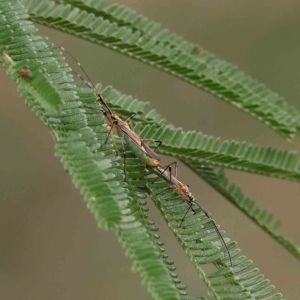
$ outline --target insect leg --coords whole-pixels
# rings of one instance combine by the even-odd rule
[[[181,220],[179,224],[179,227],[181,227],[182,223],[187,215],[190,209],[192,210],[192,203],[190,203],[188,209],[185,214],[183,218]]]
[[[214,220],[212,219],[211,214],[206,211],[198,202],[194,201],[194,203],[198,206],[211,222],[216,232],[221,243],[226,250],[226,252],[227,252],[231,267],[233,266],[231,256],[228,248],[217,226]],[[226,256],[224,252],[224,261],[226,257]]]
[[[140,138],[142,139],[140,140],[147,141],[151,141],[158,144],[154,150],[155,151],[161,146],[162,142],[161,140],[147,139]]]
[[[133,113],[132,115],[128,117],[125,121],[126,122],[128,122],[132,117],[133,119],[134,115]]]
[[[124,141],[122,138],[122,145],[123,159],[124,159],[123,164],[124,168],[125,182],[126,180],[126,175],[127,177],[126,172],[126,150],[124,145]]]
[[[156,196],[171,188],[170,186],[166,188],[158,193],[155,194]]]
[[[171,166],[174,165],[175,165],[175,171],[176,169],[175,173],[177,178],[177,176],[178,162],[174,162],[162,168],[165,170],[163,172],[159,172],[163,175],[167,170],[168,168],[170,171],[170,183],[171,181],[171,175],[172,177],[171,172]],[[159,177],[158,175],[157,178],[151,183],[154,183]]]
[[[113,129],[114,125],[116,125],[116,124],[115,120],[113,123],[112,121],[112,124],[110,128],[105,141],[103,145],[101,145],[101,147],[107,144],[108,140],[109,137]],[[102,111],[104,115],[105,115],[108,120],[109,120],[109,119],[106,112],[104,111]]]

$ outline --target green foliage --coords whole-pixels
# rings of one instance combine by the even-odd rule
[[[16,38],[9,41],[0,37],[0,44],[1,50],[5,49],[13,61],[26,63],[29,58],[37,64],[31,66],[30,71],[35,72],[42,72],[47,79],[56,76],[57,80],[51,83],[52,87],[60,91],[60,95],[63,101],[60,112],[49,112],[42,107],[35,93],[31,94],[28,89],[24,90],[23,85],[19,84],[20,93],[26,96],[26,102],[41,119],[51,130],[57,142],[57,154],[61,159],[67,171],[72,175],[75,186],[80,189],[87,203],[88,208],[93,212],[100,226],[114,230],[123,246],[126,250],[126,254],[134,260],[134,269],[142,275],[143,281],[155,299],[180,299],[179,294],[186,294],[184,285],[180,285],[180,281],[175,273],[170,273],[165,262],[168,256],[161,254],[163,250],[161,242],[157,241],[158,237],[153,234],[142,209],[145,194],[134,192],[134,188],[124,182],[123,167],[120,162],[121,160],[117,153],[114,157],[110,156],[117,149],[111,141],[105,147],[101,147],[107,136],[107,130],[103,118],[98,112],[87,107],[97,101],[89,89],[75,85],[71,76],[65,74],[66,64],[61,63],[62,57],[53,46],[40,38],[36,39],[31,33],[35,30],[26,31],[26,27],[21,35],[16,33]],[[15,1],[13,7],[15,12],[11,18],[9,10],[2,17],[2,27],[4,34],[9,35],[10,28],[16,24],[22,29],[22,21],[18,20],[24,8]],[[0,2],[0,7],[3,13],[5,7],[12,7],[6,2]],[[41,55],[40,49],[46,49],[45,55]],[[28,23],[27,28],[34,29],[33,25]],[[32,81],[28,81],[28,85],[32,85]]]
[[[103,90],[103,95],[119,114],[124,116],[128,116],[134,113],[136,114],[133,121],[135,130],[144,138],[155,139],[159,139],[164,142],[157,151],[163,154],[175,156],[185,161],[190,161],[197,165],[205,163],[248,172],[289,180],[300,181],[300,165],[296,151],[280,151],[270,147],[266,148],[261,146],[248,144],[244,142],[240,143],[234,140],[221,142],[220,138],[205,135],[199,132],[191,131],[185,132],[181,128],[177,128],[172,125],[166,125],[165,120],[160,117],[154,110],[147,114],[146,106],[127,96],[122,95],[117,91],[109,87]],[[128,103],[133,102],[132,106],[128,107]],[[132,107],[137,107],[133,110],[132,111]]]
[[[61,54],[52,44],[41,38],[33,35],[37,31],[31,22],[22,20],[28,17],[23,6],[16,1],[0,1],[0,52],[7,54],[5,66],[9,68],[9,75],[17,80],[20,93],[39,118],[48,126],[56,140],[56,153],[73,179],[74,185],[81,190],[88,207],[95,216],[99,226],[114,231],[128,256],[133,260],[133,270],[140,273],[147,288],[155,299],[206,299],[202,297],[188,297],[185,286],[174,272],[176,268],[166,253],[160,240],[154,222],[147,220],[146,194],[150,195],[193,264],[208,287],[209,293],[217,299],[258,299],[271,300],[282,299],[280,294],[269,295],[275,288],[255,269],[251,269],[252,262],[239,254],[236,243],[224,237],[233,259],[233,268],[223,258],[222,246],[211,224],[198,208],[195,214],[189,213],[180,226],[180,222],[188,207],[180,197],[168,188],[169,184],[161,179],[153,183],[153,177],[127,148],[125,174],[119,138],[115,137],[104,144],[107,137],[107,125],[99,112],[100,104],[83,82],[74,82],[67,64],[63,63]],[[269,125],[280,134],[290,138],[299,127],[299,113],[291,107],[281,98],[243,74],[229,64],[217,59],[206,51],[198,52],[199,47],[188,42],[129,10],[116,5],[105,8],[106,2],[90,1],[72,1],[72,5],[57,5],[51,1],[29,1],[24,2],[29,9],[32,19],[66,31],[115,49],[158,67],[200,87],[237,106]],[[249,201],[239,194],[236,187],[229,187],[221,169],[212,169],[214,165],[291,180],[300,180],[299,164],[295,153],[230,141],[222,142],[218,139],[195,132],[185,132],[167,124],[154,110],[146,112],[148,105],[118,92],[110,87],[103,89],[99,87],[107,101],[120,115],[136,114],[133,128],[144,138],[162,139],[164,143],[159,152],[166,154],[171,154],[181,159],[214,187],[237,205],[278,241],[286,240],[282,244],[299,259],[295,246],[274,231],[277,223],[271,224],[271,216],[266,212],[260,214],[247,205]],[[205,273],[203,264],[214,264],[216,271]],[[207,169],[200,166],[204,163],[210,165]]]
[[[283,151],[251,145],[245,143],[241,144],[235,141],[223,142],[212,137],[207,137],[200,133],[192,132],[186,132],[169,125],[162,125],[166,122],[153,110],[147,113],[148,106],[142,102],[129,96],[125,96],[111,87],[107,87],[102,92],[106,99],[114,109],[117,112],[125,117],[134,113],[136,114],[133,121],[135,130],[143,137],[160,139],[165,142],[157,151],[163,154],[171,154],[164,149],[172,149],[172,155],[181,159],[186,165],[245,213],[278,242],[297,258],[300,259],[299,247],[290,240],[275,231],[279,226],[279,221],[272,223],[272,215],[265,210],[261,211],[258,207],[254,207],[254,201],[247,198],[242,194],[239,188],[234,185],[229,185],[222,168],[218,167],[213,168],[206,164],[219,165],[225,168],[237,169],[255,173],[259,173],[270,176],[283,178],[283,174],[291,168],[291,162],[294,161],[293,166],[297,173],[298,168],[297,155],[295,152]],[[196,155],[202,147],[202,152],[198,160]],[[219,142],[219,149],[211,146]],[[274,171],[277,165],[279,169],[277,175]],[[242,162],[246,158],[247,164]],[[225,148],[224,145],[232,145]],[[239,147],[243,150],[237,151]],[[129,107],[130,103],[135,104]],[[180,151],[178,155],[177,149]],[[273,158],[277,156],[277,160]]]
[[[49,83],[56,78],[46,77],[39,71],[32,71],[32,68],[35,63],[29,60],[24,66],[23,62],[16,64],[5,54],[3,56],[3,61],[7,60],[9,65],[7,73],[14,79],[19,82],[19,88],[22,92],[22,96],[26,99],[26,94],[32,95],[40,104],[46,110],[54,112],[59,110],[62,102],[59,92],[55,88],[55,87]]]
[[[294,242],[280,234],[276,232],[280,225],[280,221],[273,221],[273,216],[265,210],[262,210],[256,207],[254,201],[244,196],[239,187],[238,187],[233,184],[229,184],[228,180],[226,177],[222,168],[214,168],[204,165],[197,165],[192,162],[185,160],[186,165],[188,166],[197,174],[214,188],[218,191],[226,198],[238,208],[242,211],[258,225],[274,238],[280,244],[299,260],[300,260],[300,249]]]
[[[177,129],[170,125],[166,126],[161,126],[145,125],[141,123],[135,125],[135,130],[141,133],[139,134],[146,138],[155,138],[165,141],[159,151],[160,153],[177,157],[184,160],[189,160],[196,164],[203,163],[203,162],[224,167],[275,177],[283,179],[300,181],[300,173],[297,152],[293,151],[279,151],[275,149],[262,147],[244,143],[239,143],[235,141],[227,141],[221,142],[219,138],[213,138],[197,132],[185,132],[179,128]]]
[[[261,121],[286,138],[291,139],[300,128],[300,115],[298,111],[286,102],[284,98],[270,90],[260,83],[245,74],[229,63],[218,59],[212,54],[197,45],[186,42],[180,37],[163,28],[158,24],[149,20],[143,16],[137,14],[131,10],[115,4],[111,6],[105,7],[107,1],[90,0],[86,1],[58,1],[66,4],[56,5],[55,1],[23,0],[29,12],[31,19],[35,21],[69,33],[120,52],[156,67],[208,92],[229,103]]]

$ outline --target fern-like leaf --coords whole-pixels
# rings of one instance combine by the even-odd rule
[[[91,91],[82,87],[81,83],[75,84],[71,76],[66,75],[67,65],[61,62],[61,56],[53,46],[40,39],[38,45],[33,34],[35,30],[31,23],[22,23],[21,19],[27,14],[24,9],[16,0],[8,4],[2,1],[0,6],[3,17],[1,21],[3,32],[0,36],[0,45],[13,61],[30,63],[29,67],[31,72],[41,72],[52,86],[59,92],[62,102],[59,112],[50,112],[43,108],[34,94],[26,93],[28,104],[52,131],[57,141],[57,154],[61,159],[65,167],[73,177],[74,184],[81,189],[88,206],[102,227],[110,228],[115,231],[128,256],[134,260],[134,270],[141,273],[143,281],[155,299],[179,299],[181,294],[186,299],[194,299],[186,296],[185,287],[172,272],[175,267],[160,250],[161,242],[157,242],[156,228],[152,222],[146,221],[145,210],[145,191],[149,191],[156,204],[161,210],[170,227],[196,267],[200,275],[209,287],[209,291],[217,299],[281,299],[281,294],[269,295],[275,288],[259,274],[257,269],[249,270],[251,263],[242,256],[238,257],[239,249],[234,249],[236,243],[225,240],[233,258],[233,269],[224,264],[219,242],[211,225],[200,211],[194,215],[189,215],[180,228],[178,224],[187,208],[180,198],[170,190],[159,193],[169,186],[167,182],[161,181],[151,184],[144,169],[133,155],[128,155],[126,174],[126,181],[119,152],[118,140],[110,141],[104,146],[107,135],[107,126],[97,110],[90,108],[100,106]],[[151,125],[146,130],[159,129],[164,121],[152,110],[145,117]],[[214,272],[205,273],[201,265],[213,262],[218,270]],[[166,140],[168,145],[176,150],[173,136],[169,135]],[[62,18],[60,23],[68,22],[66,13]],[[144,109],[142,104],[135,108],[140,112]],[[292,173],[287,173],[291,178],[296,171],[292,167]],[[168,126],[176,134],[177,130]],[[268,165],[265,160],[261,165]],[[128,102],[132,100],[124,96]],[[185,156],[190,157],[186,150]],[[189,143],[191,150],[193,145]],[[140,125],[136,124],[138,130]]]
[[[204,180],[223,195],[227,199],[243,212],[287,250],[300,261],[300,247],[296,245],[293,241],[287,238],[280,234],[276,231],[280,225],[280,221],[273,221],[273,216],[265,210],[262,210],[256,207],[254,201],[244,196],[240,189],[233,184],[229,184],[228,180],[225,175],[222,168],[218,167],[214,168],[204,165],[198,165],[184,161],[187,166],[188,166]]]
[[[150,195],[153,200],[160,209],[169,226],[180,243],[185,250],[189,258],[196,268],[200,276],[207,285],[209,289],[209,293],[217,299],[255,299],[264,297],[269,294],[274,290],[274,286],[269,285],[269,280],[265,280],[263,275],[258,274],[258,269],[248,269],[252,266],[252,261],[246,260],[246,256],[239,256],[240,250],[235,248],[236,243],[231,241],[227,238],[224,239],[231,255],[233,267],[231,268],[229,262],[224,265],[221,248],[222,246],[211,224],[203,213],[198,210],[197,214],[190,213],[182,223],[181,221],[188,209],[188,205],[182,203],[182,199],[171,189],[168,189],[169,183],[158,179],[154,184],[152,176],[148,183],[148,187],[150,191]],[[217,267],[218,271],[206,273],[201,265],[212,263]],[[275,295],[281,299],[280,293]],[[224,235],[223,230],[220,234]]]
[[[61,159],[65,167],[72,176],[74,183],[82,192],[89,208],[94,214],[98,222],[99,226],[112,229],[116,232],[128,256],[135,261],[135,270],[141,273],[143,281],[155,299],[180,299],[180,294],[185,294],[184,287],[174,274],[170,274],[164,259],[159,251],[159,243],[153,240],[149,224],[145,225],[144,217],[141,223],[141,214],[136,212],[141,210],[138,199],[146,197],[141,193],[136,193],[132,187],[124,182],[122,161],[118,155],[110,156],[116,149],[113,142],[109,142],[106,146],[102,146],[107,134],[107,129],[103,117],[93,110],[92,113],[85,107],[97,101],[89,89],[81,87],[74,83],[71,76],[65,76],[66,65],[61,63],[62,58],[55,48],[45,41],[32,35],[36,28],[30,23],[25,24],[20,20],[26,15],[24,7],[16,1],[8,2],[0,1],[1,17],[2,17],[0,43],[1,49],[5,49],[10,58],[21,63],[30,63],[30,72],[42,72],[54,89],[60,91],[62,103],[60,112],[50,112],[44,109],[36,98],[37,94],[28,92],[28,88],[19,84],[20,92],[26,96],[27,103],[50,129],[57,140],[57,154]],[[11,32],[11,27],[19,29]],[[34,82],[28,81],[28,85],[35,84]],[[176,290],[174,281],[178,283]]]
[[[245,257],[236,257],[240,251],[239,249],[234,249],[235,243],[225,239],[227,245],[233,258],[234,269],[232,274],[228,265],[222,269],[223,263],[223,258],[222,251],[220,251],[221,245],[216,235],[214,230],[209,222],[203,223],[206,219],[205,215],[200,215],[191,216],[183,223],[181,228],[177,226],[187,210],[187,205],[184,204],[181,198],[170,189],[165,189],[170,185],[163,181],[158,181],[153,185],[151,184],[153,180],[148,180],[148,186],[151,197],[160,209],[168,224],[181,244],[185,249],[189,257],[198,271],[200,276],[206,283],[210,289],[210,293],[214,295],[216,299],[224,299],[221,297],[228,297],[226,299],[236,299],[236,297],[260,295],[262,297],[272,292],[274,287],[268,285],[269,281],[265,280],[263,276],[257,274],[259,270],[247,270],[251,265],[251,261],[245,261]],[[136,113],[135,119],[142,119],[141,113],[147,106],[129,96],[124,95],[110,87],[103,89],[98,84],[98,89],[101,90],[105,98],[118,113],[122,113],[126,116]],[[144,116],[146,120],[153,126],[165,122],[153,110]],[[206,274],[200,265],[214,263],[221,271]],[[147,138],[147,132],[144,121],[141,126],[136,126],[137,131]],[[220,276],[227,277],[216,281],[210,279]],[[235,286],[230,288],[220,286],[228,284],[229,282]],[[134,104],[132,110],[126,109],[132,101]],[[280,293],[275,295],[281,299]],[[239,274],[237,273],[244,271],[246,273]],[[136,185],[140,186],[140,182]]]
[[[117,5],[104,8],[106,1],[102,1],[98,4],[94,1],[62,1],[70,3],[57,5],[53,1],[42,2],[35,0],[22,0],[28,9],[32,20],[50,26],[112,49],[161,69],[213,94],[261,121],[286,138],[290,139],[294,137],[295,132],[300,130],[300,113],[280,96],[240,71],[234,66],[218,59],[207,51],[198,51],[199,47],[184,41],[179,37],[165,30],[161,29],[159,25],[148,20],[144,17],[136,14],[130,10]]]
[[[62,101],[59,92],[50,84],[49,79],[45,77],[42,73],[37,71],[33,71],[31,66],[31,62],[29,60],[24,66],[23,62],[19,63],[15,63],[9,56],[3,53],[2,59],[4,63],[8,66],[7,72],[13,79],[19,82],[20,90],[22,90],[22,96],[26,97],[25,93],[32,95],[40,104],[43,108],[49,111],[58,111],[62,103]]]
[[[190,168],[224,196],[235,204],[239,208],[251,218],[292,254],[299,259],[299,248],[289,239],[277,233],[276,230],[279,224],[277,221],[271,224],[272,216],[265,211],[261,211],[254,207],[254,202],[244,197],[238,188],[233,185],[229,186],[226,179],[219,167],[211,168],[204,168],[202,163],[196,162],[186,159],[181,160]],[[102,92],[106,100],[117,112],[125,117],[131,115],[133,112],[135,115],[134,120],[138,121],[140,125],[136,125],[136,129],[143,135],[147,136],[148,133],[146,124],[151,124],[151,126],[165,127],[165,120],[154,110],[147,113],[148,105],[132,97],[123,94],[110,87],[106,87]],[[227,161],[223,166],[235,169],[228,161],[233,158],[229,156],[225,158]],[[202,160],[205,162],[211,162],[215,163],[214,156],[211,160]],[[289,153],[285,151],[286,155],[281,158],[291,155],[293,155],[293,152]],[[188,132],[182,135],[186,136],[196,134]],[[277,153],[279,157],[281,152],[274,149],[272,151]],[[175,138],[175,141],[172,140],[172,145],[178,145]],[[258,146],[246,145],[250,148],[258,148]],[[230,143],[234,145],[239,144],[232,140]],[[267,165],[262,166],[260,167],[267,169]],[[263,151],[268,151],[264,148],[259,148]],[[157,138],[157,135],[153,134],[153,137]],[[263,164],[263,162],[259,160],[259,164]],[[244,169],[238,166],[238,170]],[[214,170],[220,170],[216,173]],[[99,85],[98,89],[102,89]],[[162,143],[166,143],[164,139]],[[282,165],[282,163],[277,165]]]
[[[147,114],[145,110],[142,118],[142,110],[148,107],[140,103],[135,98],[134,103],[135,108],[131,111],[128,107],[129,102],[134,100],[132,98],[123,95],[109,86],[101,91],[108,103],[119,113],[126,117],[136,112],[133,122],[134,128],[143,138],[154,139],[159,139],[164,142],[157,151],[160,153],[180,158],[184,161],[187,160],[200,165],[204,163],[247,172],[255,173],[287,180],[300,181],[300,164],[296,151],[281,151],[270,147],[268,148],[235,141],[225,141],[193,131],[186,132],[171,125],[165,125],[165,121],[153,110]]]

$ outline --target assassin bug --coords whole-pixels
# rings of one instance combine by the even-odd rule
[[[120,118],[108,105],[99,91],[77,59],[71,55],[68,51],[61,47],[60,49],[64,51],[76,62],[87,78],[92,86],[100,102],[104,105],[108,112],[101,110],[111,125],[105,143],[107,142],[109,136],[112,131],[114,126],[116,126],[119,135],[123,135],[124,139],[128,146],[134,154],[140,161],[143,164],[151,171],[156,171],[169,182],[177,194],[182,197],[183,201],[187,203],[189,207],[182,221],[183,221],[190,209],[193,211],[192,205],[195,204],[199,207],[211,222],[221,242],[228,254],[230,261],[230,265],[232,266],[231,256],[224,240],[215,222],[209,213],[205,211],[203,207],[196,201],[196,199],[189,190],[187,185],[181,182],[177,178],[177,161],[162,168],[162,166],[160,157],[155,152],[158,147],[162,144],[162,140],[144,139],[139,137],[130,127],[128,122],[133,116],[128,117],[125,121]],[[150,141],[158,143],[157,147],[153,151],[144,141]],[[171,175],[171,165],[175,164],[175,177]],[[126,152],[123,144],[124,166],[124,172],[125,170],[125,158]],[[79,77],[84,80],[79,74],[75,73]],[[158,177],[152,182],[154,183]],[[168,168],[170,171],[167,171]]]
[[[156,171],[159,177],[163,177],[169,184],[170,182],[170,187],[183,199],[185,203],[187,203],[189,207],[181,221],[182,223],[190,209],[194,212],[192,205],[194,204],[200,208],[201,210],[210,221],[213,226],[222,245],[227,253],[230,263],[231,268],[232,266],[232,261],[230,253],[228,248],[215,222],[212,218],[210,213],[209,213],[196,201],[196,197],[189,191],[189,187],[177,179],[177,176],[175,178],[171,173],[171,168],[172,167],[168,166],[164,168],[159,167],[155,167],[152,171]],[[177,169],[177,162],[174,167]],[[152,170],[149,166],[148,169]],[[177,170],[176,173],[177,174]]]

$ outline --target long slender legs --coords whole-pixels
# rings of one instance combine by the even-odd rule
[[[161,146],[162,142],[161,140],[147,139],[141,138],[142,141],[151,141],[158,144],[154,150],[155,151]]]
[[[217,234],[218,238],[226,252],[227,252],[231,267],[232,267],[232,261],[230,253],[228,248],[217,226],[215,221],[212,219],[211,214],[206,211],[198,202],[194,201],[189,204],[189,207],[182,220],[181,219],[181,223],[182,223],[186,216],[189,210],[193,208],[192,207],[193,203],[197,205],[210,221],[213,226],[215,231]],[[226,258],[225,252],[224,251],[224,261]]]
[[[171,170],[172,170],[171,166],[174,165],[175,165],[175,178],[177,178],[178,168],[178,162],[176,161],[163,167],[164,171],[160,173],[163,175],[167,170],[169,170],[170,178],[170,182],[172,181],[171,178],[172,174],[171,176]],[[155,181],[160,177],[158,175],[153,182],[152,183],[152,184],[156,182]]]

